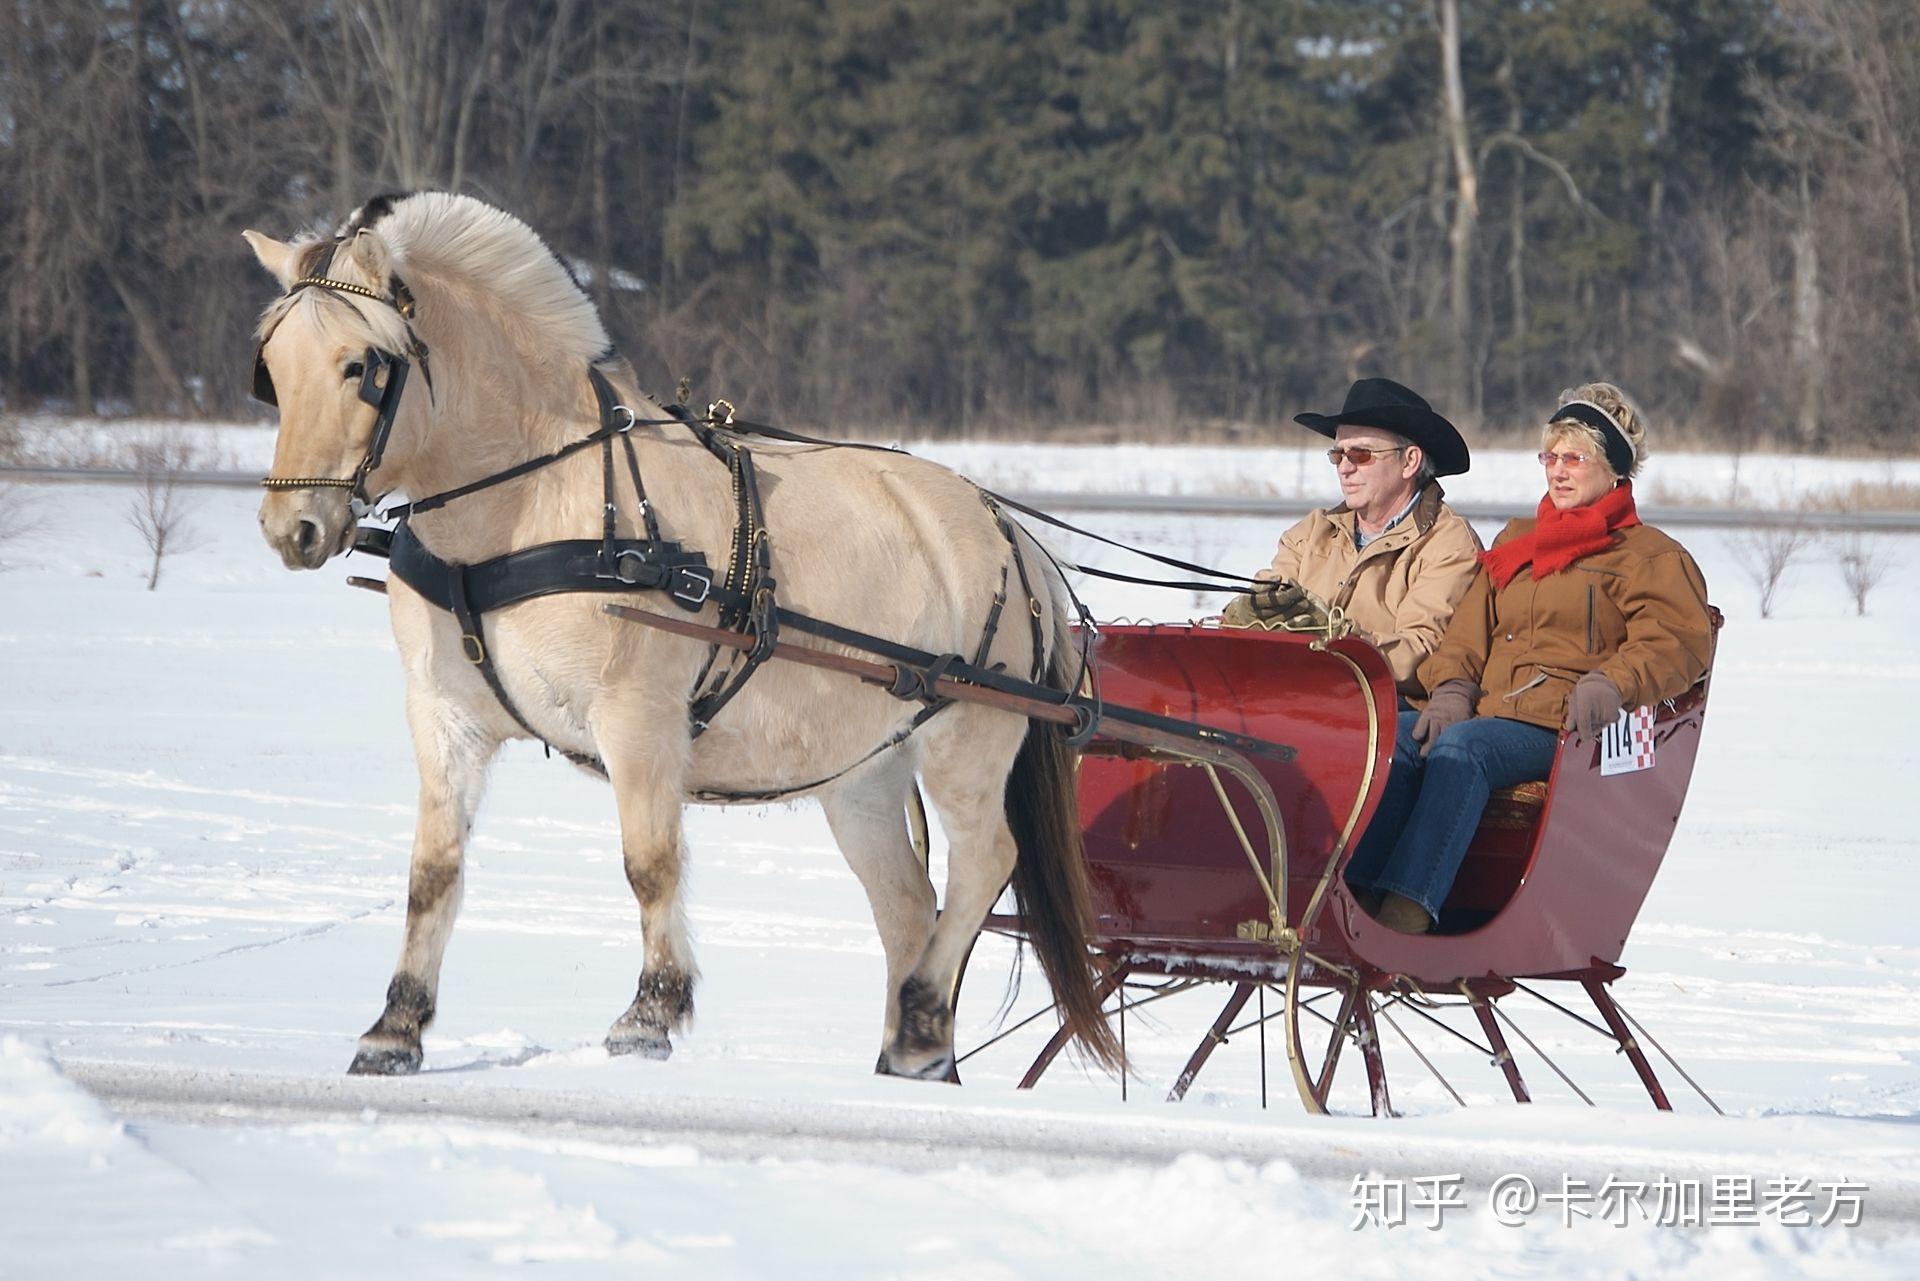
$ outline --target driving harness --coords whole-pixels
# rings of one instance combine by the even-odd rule
[[[510,716],[526,733],[544,742],[504,689],[486,641],[484,615],[522,601],[557,593],[660,591],[680,609],[697,613],[711,600],[719,606],[721,627],[751,636],[755,644],[716,673],[717,653],[711,651],[696,680],[688,715],[697,738],[771,653],[778,634],[770,546],[751,454],[685,411],[667,419],[640,420],[621,403],[599,368],[587,371],[601,413],[598,430],[554,452],[479,481],[389,510],[399,518],[391,531],[363,525],[355,540],[355,550],[388,556],[391,571],[426,600],[453,615],[460,630],[462,650]],[[470,565],[448,561],[434,554],[411,530],[410,517],[537,469],[597,443],[602,451],[603,515],[600,537],[544,543]],[[663,538],[645,487],[630,434],[636,426],[684,424],[729,469],[736,501],[736,519],[728,572],[718,583],[704,553]],[[617,535],[616,440],[622,445],[644,538],[624,538]],[[563,751],[571,759],[594,768],[598,762]]]
[[[1042,683],[1047,666],[1043,611],[1008,508],[1170,566],[1244,585],[1242,577],[1115,542],[976,485],[974,489],[1010,548],[971,662],[958,653],[936,654],[779,607],[753,455],[733,438],[744,433],[809,446],[900,451],[889,446],[825,440],[738,419],[731,405],[719,400],[700,418],[680,402],[664,405],[668,418],[640,420],[618,397],[598,366],[613,357],[611,349],[587,365],[598,409],[600,426],[585,436],[489,476],[379,513],[397,519],[391,529],[360,525],[352,549],[388,558],[391,571],[427,601],[455,617],[463,653],[514,722],[549,751],[605,776],[605,764],[593,756],[556,747],[527,721],[501,682],[486,640],[485,615],[519,602],[556,593],[658,591],[689,613],[714,603],[721,627],[751,639],[744,647],[711,645],[689,696],[689,732],[697,738],[773,652],[782,627],[881,657],[895,670],[888,693],[923,705],[904,725],[851,764],[813,781],[761,791],[695,791],[694,799],[723,802],[780,800],[830,783],[905,740],[955,701],[935,692],[942,677],[1069,708],[1075,716],[1066,744],[1083,748],[1107,717],[1280,760],[1291,760],[1294,750],[1234,732],[1104,703],[1090,650],[1095,629],[1086,607],[1066,588],[1080,619],[1079,671],[1064,689]],[[531,473],[598,444],[602,452],[603,516],[600,537],[547,542],[471,565],[436,556],[412,531],[410,517]],[[663,539],[646,492],[631,434],[638,427],[684,427],[728,469],[736,511],[727,572],[718,582],[703,552]],[[347,488],[355,520],[370,513],[378,499],[367,487],[383,456],[411,364],[417,362],[432,397],[428,350],[412,327],[416,301],[402,279],[392,274],[389,294],[330,276],[323,273],[301,276],[287,291],[320,288],[359,310],[356,296],[392,306],[406,327],[405,355],[370,346],[346,374],[359,377],[358,399],[376,411],[367,451],[349,477],[265,477],[266,489]],[[987,661],[1008,596],[1009,567],[1017,573],[1031,635],[1031,664],[1024,680]],[[621,538],[617,532],[615,440],[622,446],[644,538]],[[255,349],[253,394],[269,406],[279,404],[263,355],[270,328]],[[1220,591],[1218,583],[1169,583],[1075,564],[1074,569],[1114,580]],[[1068,567],[1035,544],[1061,579]]]
[[[691,734],[698,738],[772,653],[782,624],[893,659],[897,674],[889,693],[924,705],[905,725],[850,765],[821,779],[767,791],[698,793],[699,800],[771,800],[823,786],[904,740],[953,701],[933,693],[939,676],[998,675],[985,666],[1007,597],[1008,568],[1005,564],[971,665],[958,654],[932,655],[777,607],[770,546],[752,453],[728,437],[732,408],[719,401],[703,420],[678,403],[666,406],[669,418],[641,420],[624,404],[597,365],[587,367],[601,422],[595,431],[550,452],[479,480],[381,512],[397,520],[391,529],[360,525],[351,549],[387,558],[391,572],[428,602],[454,615],[464,653],[513,722],[552,752],[604,776],[605,764],[594,756],[559,748],[533,727],[505,689],[486,640],[485,615],[523,601],[557,593],[658,591],[682,610],[698,612],[712,601],[719,609],[719,626],[753,639],[743,650],[712,645],[693,686],[688,712]],[[434,554],[411,530],[410,517],[531,473],[597,444],[602,452],[603,499],[600,537],[543,543],[474,564],[453,563]],[[736,510],[726,576],[718,582],[705,554],[664,538],[646,492],[631,434],[638,426],[683,426],[728,469]],[[393,306],[407,323],[408,357],[369,346],[361,363],[358,398],[377,411],[368,451],[350,477],[266,477],[267,489],[349,488],[357,518],[373,509],[368,480],[382,458],[412,357],[426,374],[427,349],[412,329],[413,297],[397,276],[390,295],[318,274],[297,279],[288,293],[308,288],[364,297]],[[1012,525],[992,496],[979,491],[1009,546],[1027,602],[1034,650],[1030,682],[1042,675],[1045,649],[1040,607]],[[617,535],[616,439],[623,450],[644,538]],[[278,406],[263,352],[269,330],[255,350],[254,396]],[[1087,716],[1083,729],[1090,736],[1096,716]],[[1064,702],[1064,691],[1046,690]]]

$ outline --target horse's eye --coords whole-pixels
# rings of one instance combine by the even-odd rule
[[[364,372],[363,361],[353,361],[346,365],[343,372],[343,377],[350,381],[362,377]]]

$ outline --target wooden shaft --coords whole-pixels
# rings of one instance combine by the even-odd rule
[[[1073,707],[978,685],[941,675],[934,683],[932,692],[941,697],[975,703],[1057,724],[1077,727],[1081,719]],[[1189,758],[1226,763],[1229,758],[1239,760],[1239,752],[1151,727],[1103,718],[1099,732],[1106,738],[1167,750]],[[899,672],[896,666],[776,640],[771,656],[813,667],[848,674],[870,684],[891,688]],[[747,635],[660,613],[609,603],[602,607],[608,614],[690,639],[741,650],[753,649],[755,640]]]

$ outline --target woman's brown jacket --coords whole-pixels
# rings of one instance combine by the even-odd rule
[[[1448,679],[1467,679],[1483,689],[1476,714],[1524,721],[1557,730],[1565,725],[1570,688],[1585,672],[1600,671],[1619,688],[1625,707],[1649,706],[1682,693],[1704,674],[1711,660],[1713,637],[1704,578],[1690,555],[1671,537],[1646,524],[1617,530],[1612,547],[1586,556],[1566,569],[1537,581],[1527,565],[1499,590],[1483,566],[1455,611],[1442,642],[1419,671],[1429,691]],[[1511,521],[1494,542],[1496,547],[1534,530],[1533,518]]]

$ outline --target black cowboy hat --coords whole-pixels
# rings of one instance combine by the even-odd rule
[[[1340,412],[1330,415],[1302,413],[1295,416],[1295,421],[1324,436],[1333,437],[1340,424],[1378,427],[1404,437],[1422,449],[1438,477],[1466,473],[1470,466],[1470,452],[1454,424],[1432,409],[1428,402],[1405,386],[1386,378],[1365,378],[1352,383]]]

